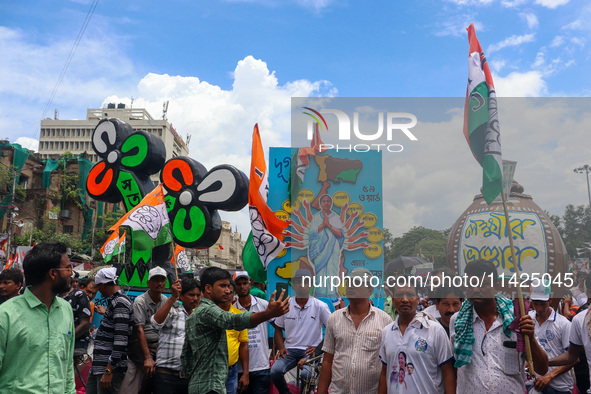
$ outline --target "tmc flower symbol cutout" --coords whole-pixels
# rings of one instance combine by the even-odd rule
[[[161,181],[167,193],[166,199],[169,218],[174,239],[180,245],[186,247],[209,247],[215,244],[221,233],[221,218],[216,210],[236,211],[242,209],[248,203],[248,189],[249,181],[245,174],[231,165],[218,165],[208,172],[202,164],[188,157],[177,157],[167,161],[161,173]]]
[[[130,125],[115,118],[102,119],[97,125],[92,136],[92,145],[94,150],[102,160],[93,167],[89,174],[86,187],[90,196],[97,200],[113,203],[123,201],[128,211],[137,204],[154,187],[149,177],[156,173],[163,167],[165,159],[165,147],[162,140],[144,131],[134,131]]]

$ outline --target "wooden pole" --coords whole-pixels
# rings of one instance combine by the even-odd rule
[[[519,265],[516,256],[511,227],[504,190],[501,191],[501,195],[504,211],[506,222],[507,232],[509,240],[513,264],[518,281],[517,286],[517,294],[519,301],[520,310],[521,316],[525,316],[527,313],[524,302],[523,295],[521,288],[521,282]],[[531,376],[535,376],[534,369],[531,346],[530,337],[524,334],[526,353],[528,364],[528,371]]]

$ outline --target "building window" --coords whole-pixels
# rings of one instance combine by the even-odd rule
[[[77,136],[80,137],[80,129],[77,129]]]
[[[63,151],[64,147],[64,143],[63,140],[60,144],[60,149],[62,149]]]
[[[162,137],[162,129],[161,129],[157,132],[159,132],[159,136]]]
[[[63,228],[63,233],[66,234],[72,234],[73,232],[73,225],[64,225]]]
[[[69,141],[65,142],[65,149],[69,149],[69,142],[67,142]]]

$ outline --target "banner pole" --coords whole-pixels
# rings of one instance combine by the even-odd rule
[[[519,301],[520,312],[521,316],[525,316],[526,314],[522,290],[521,289],[521,278],[519,265],[517,261],[513,239],[505,194],[504,190],[502,190],[501,194],[508,236],[514,268],[519,282],[517,285],[517,294]],[[531,376],[535,376],[534,369],[531,346],[530,337],[524,334],[526,353],[528,364],[528,371]]]

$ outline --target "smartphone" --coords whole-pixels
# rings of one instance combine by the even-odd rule
[[[276,300],[278,300],[283,290],[285,290],[285,293],[282,300],[286,298],[289,294],[289,283],[285,282],[277,282],[276,285]]]

